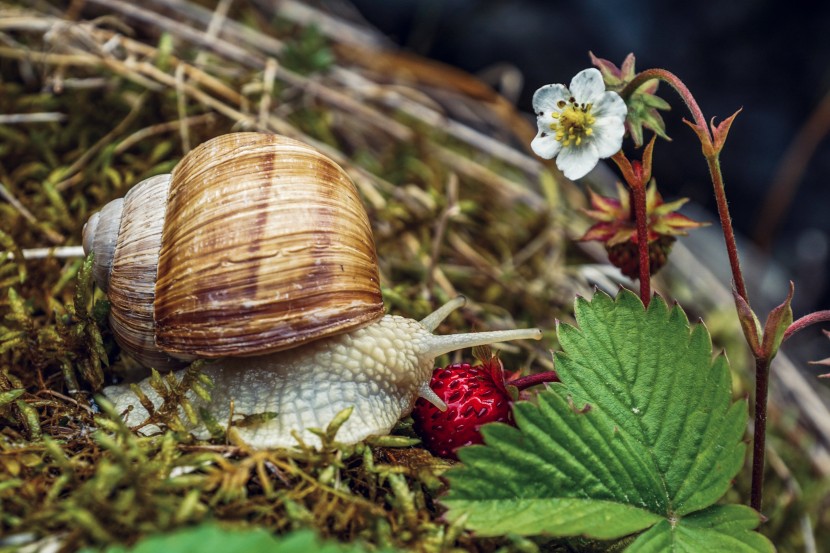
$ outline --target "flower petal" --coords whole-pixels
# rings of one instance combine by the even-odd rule
[[[605,86],[600,71],[595,68],[590,68],[582,71],[575,75],[570,84],[570,91],[578,104],[585,103],[593,103],[597,97],[602,95],[605,91]]]
[[[611,117],[617,117],[624,120],[627,114],[627,106],[619,94],[609,91],[601,94],[593,103],[593,107],[591,112],[596,118]]]
[[[599,159],[596,148],[592,141],[579,147],[571,147],[563,148],[557,158],[557,167],[561,170],[568,179],[575,180],[583,177],[595,167]]]
[[[540,130],[536,137],[531,141],[531,147],[536,154],[541,157],[546,159],[550,159],[558,155],[561,149],[561,143],[556,139],[554,135]]]
[[[549,84],[538,89],[534,94],[532,101],[533,110],[538,116],[541,114],[549,115],[553,111],[558,112],[562,110],[557,104],[561,101],[567,101],[571,94],[565,86],[561,84]]]
[[[593,126],[593,133],[591,137],[591,142],[595,146],[598,158],[606,158],[611,156],[620,150],[625,130],[624,121],[616,117],[605,117],[607,118],[597,119]]]

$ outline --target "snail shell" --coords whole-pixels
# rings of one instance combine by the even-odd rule
[[[170,369],[194,357],[256,356],[287,349],[318,338],[345,332],[379,319],[383,312],[375,249],[369,221],[354,184],[337,164],[301,142],[277,135],[258,133],[235,133],[217,137],[197,147],[182,159],[171,175],[155,176],[140,183],[121,200],[113,201],[91,219],[84,230],[84,250],[96,252],[95,279],[111,300],[111,327],[120,346],[143,365]]]

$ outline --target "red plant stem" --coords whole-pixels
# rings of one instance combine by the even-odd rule
[[[720,220],[730,264],[732,269],[733,279],[737,293],[749,304],[748,295],[740,266],[740,261],[730,214],[728,207],[720,165],[717,153],[707,157],[707,161],[714,186],[715,196]]]
[[[648,307],[651,295],[650,282],[650,270],[648,246],[648,230],[646,190],[646,184],[641,180],[642,172],[633,170],[632,166],[621,150],[611,157],[619,168],[631,192],[631,207],[637,226],[637,232],[639,264],[640,298],[644,305]]]
[[[765,437],[767,413],[767,402],[769,374],[769,360],[759,356],[756,360],[756,381],[753,453],[752,466],[750,506],[760,513],[761,509],[764,477],[765,451]]]
[[[719,154],[714,148],[710,129],[699,106],[689,90],[677,76],[667,70],[659,69],[649,69],[639,73],[621,92],[624,101],[645,82],[652,79],[659,79],[669,84],[680,95],[690,112],[696,124],[705,133],[705,138],[699,135],[712,179],[718,211],[736,290],[741,297],[749,304],[749,300],[740,265],[737,246],[725,194],[724,185],[718,158]]]
[[[512,381],[507,382],[508,385],[515,386],[517,389],[522,390],[535,385],[548,382],[560,382],[560,379],[555,371],[545,371],[547,372],[538,373],[525,376]]]
[[[791,336],[795,333],[815,323],[830,321],[830,310],[823,310],[806,315],[793,322],[786,330],[782,339],[782,341],[786,341]]]
[[[637,226],[637,233],[639,260],[640,297],[645,307],[649,306],[651,293],[650,286],[650,262],[648,238],[647,193],[643,182],[632,189],[632,198],[635,211],[635,218]]]

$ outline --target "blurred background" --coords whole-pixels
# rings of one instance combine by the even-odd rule
[[[757,311],[781,301],[781,279],[765,279],[759,272],[773,272],[796,282],[795,316],[830,307],[830,159],[830,100],[824,98],[830,88],[830,2],[809,9],[775,0],[740,0],[729,2],[687,2],[582,0],[577,2],[530,0],[351,0],[361,15],[404,49],[476,73],[514,101],[522,111],[531,114],[531,96],[538,87],[551,82],[568,83],[573,75],[590,65],[588,51],[619,65],[628,53],[635,53],[638,68],[663,67],[678,75],[693,92],[706,117],[720,120],[743,108],[732,128],[721,160],[736,231],[758,248],[758,256],[745,264],[748,279],[770,283],[771,290],[762,290]],[[713,218],[715,208],[708,171],[695,136],[679,119],[688,115],[678,96],[663,84],[660,95],[672,104],[674,113],[664,114],[671,142],[656,145],[654,177],[666,198],[688,197]],[[794,338],[807,348],[826,347],[825,339],[817,327]]]

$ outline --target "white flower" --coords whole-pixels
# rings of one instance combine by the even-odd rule
[[[531,144],[533,151],[541,157],[548,159],[556,157],[557,166],[567,178],[574,180],[584,176],[595,167],[599,159],[610,157],[620,150],[625,129],[624,124],[627,111],[626,104],[616,92],[606,91],[600,71],[594,68],[589,68],[578,73],[572,80],[568,89],[562,84],[546,85],[535,92],[532,102],[537,118],[538,132]]]

